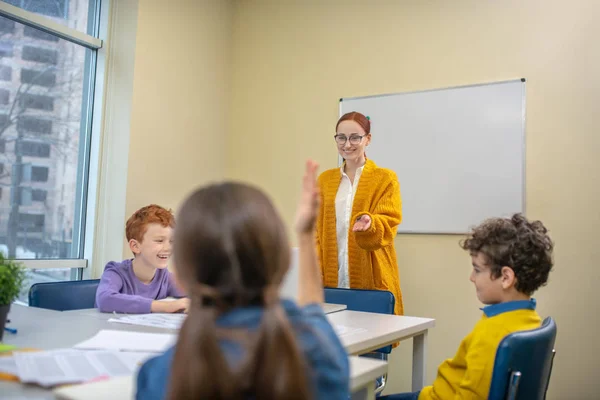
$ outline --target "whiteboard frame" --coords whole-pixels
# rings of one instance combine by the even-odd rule
[[[523,156],[521,161],[523,173],[522,180],[522,209],[521,213],[526,217],[526,194],[526,181],[527,177],[526,160],[527,149],[526,142],[526,96],[527,82],[526,78],[518,78],[484,83],[451,86],[447,87],[399,92],[372,95],[349,97],[341,97],[339,100],[339,119],[343,115],[342,106],[344,100],[357,100],[378,97],[387,97],[391,96],[440,91],[445,90],[460,89],[501,84],[510,83],[521,82],[523,87],[522,94],[522,124],[523,128],[521,133],[522,141],[522,152]],[[470,232],[430,232],[408,231],[397,232],[397,235],[403,234],[418,235],[464,235]],[[343,161],[342,157],[338,153],[338,167],[341,167]]]

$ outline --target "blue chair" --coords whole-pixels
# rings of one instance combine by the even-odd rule
[[[95,304],[96,291],[100,281],[98,278],[94,280],[64,281],[60,282],[37,283],[31,286],[29,293],[29,306],[61,311],[94,308]]]
[[[346,305],[348,310],[386,314],[393,314],[395,305],[395,296],[389,291],[354,289],[330,288],[325,288],[324,291],[326,303],[342,304]],[[390,345],[361,356],[387,361],[388,357],[392,350],[392,346]],[[384,390],[387,378],[387,374],[377,380],[375,393],[378,395]]]
[[[548,317],[543,322],[541,327],[533,330],[515,332],[506,336],[500,343],[496,355],[494,367],[488,400],[513,400],[517,399],[530,400],[541,400],[545,399],[551,373],[555,351],[554,347],[557,330],[556,324],[552,318]]]

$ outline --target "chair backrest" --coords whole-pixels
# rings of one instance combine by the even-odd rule
[[[50,309],[60,311],[94,308],[95,304],[96,291],[100,281],[98,278],[94,280],[66,281],[60,282],[38,283],[31,286],[29,293],[29,306]]]
[[[541,400],[545,399],[551,373],[554,355],[554,347],[557,330],[556,324],[552,318],[548,317],[543,322],[541,327],[533,330],[515,332],[506,336],[500,343],[497,350],[488,400],[522,399],[527,400]]]
[[[395,300],[394,295],[388,291],[373,290],[353,289],[331,288],[324,288],[325,303],[345,304],[348,310],[387,314],[394,314]],[[374,352],[390,354],[392,350],[391,345],[379,349]]]

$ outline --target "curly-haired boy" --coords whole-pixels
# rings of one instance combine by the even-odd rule
[[[400,394],[387,396],[387,400],[472,399],[488,399],[496,352],[499,344],[504,337],[513,332],[538,328],[541,324],[541,318],[535,310],[536,302],[531,296],[538,288],[546,284],[553,265],[552,255],[553,244],[544,225],[539,221],[530,222],[523,215],[517,214],[509,218],[494,218],[486,220],[472,231],[468,238],[461,242],[461,247],[470,252],[473,269],[469,280],[474,283],[478,299],[485,304],[482,317],[470,334],[463,339],[454,358],[446,360],[439,366],[437,376],[432,386],[425,387],[421,392]]]

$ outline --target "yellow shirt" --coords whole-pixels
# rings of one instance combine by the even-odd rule
[[[349,288],[387,290],[395,295],[395,314],[403,315],[403,306],[394,241],[402,217],[400,191],[397,176],[393,171],[377,167],[373,161],[368,160],[363,168],[353,201],[350,221],[355,221],[358,216],[367,215],[371,218],[371,227],[366,232],[352,232],[353,223],[349,224],[347,252],[348,257]],[[338,287],[338,252],[336,228],[336,210],[335,201],[342,176],[340,168],[324,171],[319,177],[321,204],[317,222],[317,249],[322,271],[323,282],[326,287]]]
[[[535,310],[535,299],[530,300],[507,302],[485,307],[484,314],[471,333],[463,339],[454,358],[444,361],[438,369],[438,373],[433,385],[423,388],[419,396],[419,400],[429,400],[488,399],[497,348],[504,337],[513,332],[538,328],[541,324],[541,319]]]

